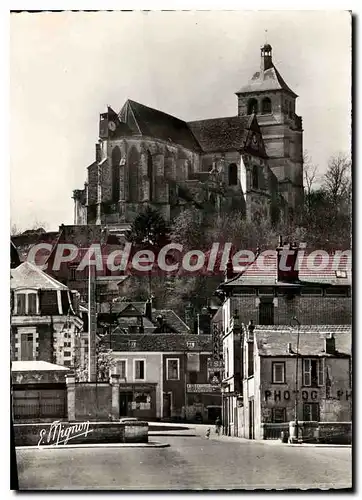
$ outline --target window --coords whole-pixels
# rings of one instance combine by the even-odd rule
[[[258,171],[258,167],[255,165],[253,165],[252,170],[252,186],[254,189],[258,189],[259,187]]]
[[[248,342],[248,377],[250,377],[254,375],[254,343],[252,342]]]
[[[64,357],[70,357],[71,355],[71,351],[64,351]]]
[[[153,165],[152,156],[150,152],[148,150],[147,155],[147,176],[149,180],[149,201],[152,201],[153,199],[153,173]]]
[[[336,270],[336,272],[335,273],[337,278],[347,278],[347,272],[344,270]]]
[[[137,342],[133,340],[129,341],[129,347],[132,348],[136,348],[137,344]]]
[[[324,359],[312,359],[306,358],[308,359],[303,359],[303,385],[311,387],[322,386],[324,383]]]
[[[258,113],[258,104],[257,100],[253,98],[248,101],[248,107],[247,114],[250,115],[254,113]]]
[[[293,113],[293,109],[292,109],[293,107],[292,102],[289,101],[289,117],[291,117],[292,119]]]
[[[259,324],[262,325],[273,325],[274,323],[274,305],[272,300],[261,300],[261,301],[259,305]]]
[[[37,312],[37,295],[34,293],[29,293],[28,296],[28,314],[36,314]]]
[[[187,348],[194,348],[195,346],[195,342],[192,342],[188,341],[187,344]]]
[[[23,333],[21,335],[21,359],[18,359],[22,361],[27,361],[34,360],[34,348],[33,350],[34,345],[33,338],[34,340],[33,334]]]
[[[270,114],[272,111],[272,106],[270,98],[267,97],[263,99],[262,104],[262,114]]]
[[[69,347],[67,348],[71,347],[71,342],[64,342],[64,347]]]
[[[303,420],[306,421],[319,421],[319,403],[304,403],[303,406]]]
[[[283,362],[273,362],[272,365],[272,382],[276,384],[284,384],[285,382],[285,363]]]
[[[272,417],[273,423],[282,423],[286,422],[286,408],[273,408]]]
[[[121,153],[120,149],[117,145],[112,152],[112,203],[118,203],[120,196],[120,169]]]
[[[63,366],[70,366],[71,364],[71,360],[64,360],[63,364],[65,365]]]
[[[237,185],[237,166],[235,163],[231,163],[228,168],[228,181],[230,186],[235,185]]]
[[[32,291],[25,291],[27,292],[16,293],[15,314],[20,315],[28,315],[26,314],[32,315],[37,314],[38,308],[38,297],[36,292]]]
[[[70,266],[69,269],[70,274],[69,279],[73,281],[76,280],[76,272],[77,266]]]
[[[26,313],[26,295],[22,293],[23,294],[17,294],[17,302],[16,300],[17,308],[17,314],[20,315],[25,315]]]
[[[126,373],[126,360],[118,360],[117,363],[117,371],[120,376],[121,379],[123,379],[127,378]]]
[[[321,296],[323,295],[323,291],[322,288],[312,287],[303,287],[301,290],[301,295],[304,296]]]
[[[144,380],[145,378],[145,361],[143,360],[135,360],[135,379],[138,380]]]
[[[167,359],[167,380],[179,380],[179,359],[175,358],[177,359]]]

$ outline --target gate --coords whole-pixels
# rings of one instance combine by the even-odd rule
[[[49,419],[62,419],[67,417],[66,404],[66,389],[60,388],[62,389],[40,389],[22,390],[14,389],[13,394],[13,412],[15,420]]]

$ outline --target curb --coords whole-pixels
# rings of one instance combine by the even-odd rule
[[[284,443],[279,440],[253,440],[244,438],[240,438],[231,436],[226,436],[222,437],[210,437],[209,440],[228,443],[226,442],[243,443],[249,443],[262,444],[272,446],[296,447],[323,448],[352,448],[352,445],[350,444],[341,445],[337,444],[299,443],[301,444]],[[206,440],[207,440],[204,436],[198,436]]]
[[[170,447],[170,444],[166,443],[151,442],[149,443],[108,443],[80,444],[54,445],[50,445],[36,446],[38,445],[30,446],[16,446],[16,450],[37,449],[39,450],[44,449],[62,449],[91,448],[163,448]]]

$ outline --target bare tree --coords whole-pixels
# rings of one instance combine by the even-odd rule
[[[328,196],[333,204],[336,204],[344,198],[349,198],[351,194],[351,161],[348,155],[339,152],[337,155],[331,157],[328,164],[328,168],[323,178],[323,186],[326,191]]]
[[[303,156],[303,169],[304,183],[304,187],[307,197],[309,198],[311,194],[314,184],[317,179],[317,165],[313,164],[312,160],[307,151],[304,151]]]

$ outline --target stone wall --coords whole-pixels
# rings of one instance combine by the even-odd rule
[[[93,422],[85,421],[83,422],[63,422],[18,424],[14,424],[15,446],[62,446],[75,444],[114,443],[148,443],[148,423],[139,421],[126,423],[112,422]],[[70,438],[67,443],[64,442],[68,436]]]

